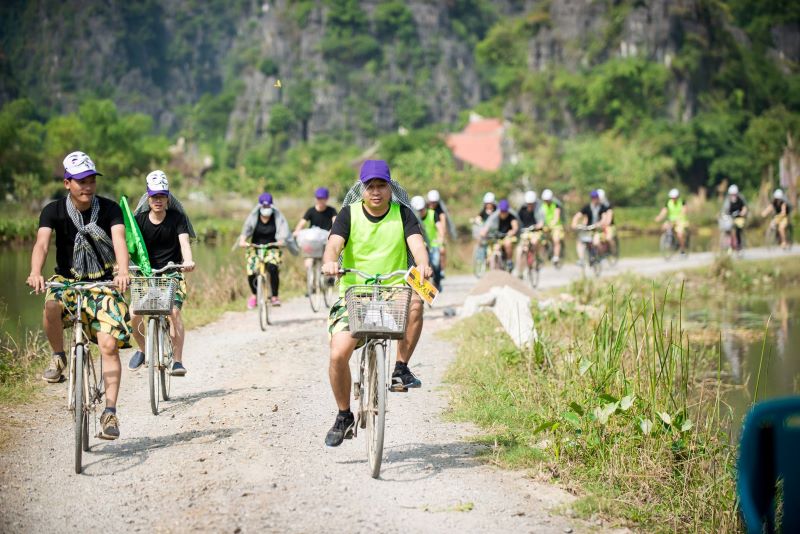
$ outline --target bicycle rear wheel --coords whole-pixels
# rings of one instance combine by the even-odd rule
[[[536,255],[533,250],[529,249],[526,253],[526,260],[527,276],[529,284],[533,288],[537,288],[539,281],[539,261]]]
[[[85,348],[81,345],[75,346],[75,368],[74,399],[75,431],[75,438],[74,442],[75,448],[74,467],[76,475],[82,473],[82,456],[84,441],[84,432],[88,432],[88,414],[84,406],[85,402],[84,395],[85,388],[84,379],[86,375],[85,364]]]
[[[146,344],[146,359],[148,363],[149,375],[149,389],[151,410],[154,416],[159,414],[159,365],[160,359],[158,338],[159,326],[158,318],[150,317],[148,321]]]
[[[322,300],[322,292],[320,286],[319,274],[315,270],[312,263],[312,267],[309,267],[306,272],[308,297],[313,312],[318,312],[321,306]]]
[[[265,332],[269,322],[269,310],[270,304],[268,295],[269,291],[265,276],[260,274],[257,278],[257,296],[258,306],[259,322],[261,330]]]
[[[160,322],[159,334],[160,356],[161,354],[159,369],[160,373],[161,399],[165,401],[169,400],[171,381],[171,373],[173,362],[173,349],[172,340],[170,334],[170,323],[165,319]]]
[[[367,382],[365,407],[368,461],[372,478],[378,478],[382,462],[384,439],[387,386],[386,387],[385,350],[383,344],[375,343],[367,353]]]

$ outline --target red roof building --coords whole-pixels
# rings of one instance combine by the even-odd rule
[[[474,116],[462,132],[448,135],[446,139],[446,143],[456,160],[476,167],[483,170],[498,171],[503,162],[503,153],[502,144],[504,132],[504,126],[501,120],[492,118],[487,119]]]

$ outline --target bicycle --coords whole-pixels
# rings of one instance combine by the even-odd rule
[[[149,388],[150,404],[153,415],[159,415],[159,390],[161,400],[168,401],[170,397],[171,373],[174,360],[174,352],[170,333],[171,325],[169,320],[174,304],[174,298],[178,285],[178,280],[168,276],[155,276],[161,274],[180,271],[184,266],[171,263],[160,269],[152,270],[150,277],[131,277],[131,314],[143,316],[146,327],[145,358],[149,371]],[[141,271],[137,266],[131,266],[130,272]]]
[[[496,232],[492,232],[487,237],[487,250],[488,254],[486,260],[486,270],[503,270],[510,272],[513,268],[513,264],[509,266],[504,247],[503,242],[506,236]]]
[[[599,246],[594,243],[594,234],[598,227],[597,225],[578,225],[574,228],[579,232],[579,239],[585,248],[585,255],[582,263],[583,275],[586,276],[586,271],[587,267],[592,270],[597,277],[601,276],[602,268],[602,262],[610,253],[608,243],[601,239]],[[588,262],[586,257],[588,254]]]
[[[275,244],[268,244],[262,245],[252,244],[248,244],[248,248],[254,248],[258,256],[258,271],[256,281],[259,324],[262,331],[266,331],[268,325],[271,325],[269,317],[272,304],[272,293],[270,275],[266,265],[264,255],[267,250],[280,248],[280,246]]]
[[[554,253],[554,245],[552,232],[552,228],[548,226],[543,226],[541,230],[542,232],[542,236],[540,242],[540,250],[544,250],[544,256],[548,262],[551,262],[556,270],[560,270],[562,266],[561,261],[553,261]],[[562,248],[564,244],[562,238]]]
[[[540,277],[541,259],[539,256],[538,247],[532,242],[531,233],[538,231],[533,225],[522,230],[522,241],[521,245],[522,251],[521,257],[524,263],[520,266],[521,271],[527,279],[532,288],[537,288]]]
[[[778,222],[773,219],[766,228],[764,242],[766,247],[771,251],[775,248],[781,246],[780,235],[778,231]],[[786,250],[790,250],[793,243],[793,227],[790,221],[785,228],[787,246]]]
[[[304,256],[313,261],[306,271],[306,279],[307,293],[312,310],[316,313],[320,308],[323,301],[328,308],[335,302],[335,282],[331,282],[328,278],[321,275],[322,257],[327,240],[328,232],[317,227],[311,227],[300,232],[297,239],[298,245]]]
[[[346,290],[345,299],[349,317],[350,332],[353,337],[364,339],[366,343],[363,348],[359,360],[358,381],[353,384],[354,398],[359,401],[356,414],[355,438],[359,428],[366,430],[368,463],[373,479],[379,476],[383,455],[387,394],[390,382],[388,359],[391,347],[390,341],[404,339],[412,290],[409,286],[381,286],[380,282],[405,274],[404,269],[383,275],[371,275],[355,269],[344,268],[339,271],[340,275],[352,273],[366,280],[364,285],[353,285]]]
[[[70,352],[68,392],[68,409],[74,413],[75,430],[74,445],[74,467],[76,475],[82,473],[82,453],[90,450],[88,438],[89,418],[90,410],[94,415],[94,426],[97,427],[97,406],[101,404],[105,392],[102,368],[102,357],[99,362],[100,370],[98,375],[87,341],[88,337],[84,331],[81,316],[83,308],[84,293],[103,288],[115,288],[114,282],[74,282],[70,283],[46,282],[45,287],[49,289],[65,289],[65,291],[75,291],[76,295],[75,313],[70,312],[72,322],[73,338]]]
[[[719,217],[718,222],[720,233],[720,252],[729,254],[736,253],[741,256],[746,242],[744,228],[741,229],[741,242],[738,241],[736,233],[737,221],[740,217],[738,213],[733,215],[723,214]],[[743,223],[738,223],[742,225]]]
[[[659,250],[666,261],[670,260],[674,254],[680,250],[680,243],[674,230],[674,224],[669,224],[662,233],[659,240]],[[685,228],[684,233],[684,255],[688,255],[690,240],[690,232],[688,228]]]

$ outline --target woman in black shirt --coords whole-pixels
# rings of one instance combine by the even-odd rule
[[[319,229],[330,231],[337,214],[336,209],[328,205],[329,195],[329,190],[324,187],[316,188],[314,206],[310,207],[295,227],[293,234],[296,238],[306,226],[321,228]],[[308,257],[304,259],[305,270],[308,270],[313,265],[313,258]]]

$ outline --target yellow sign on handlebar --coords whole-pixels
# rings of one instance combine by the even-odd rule
[[[404,278],[408,284],[427,304],[432,305],[439,293],[439,292],[430,280],[425,280],[420,271],[415,265],[408,270]]]

